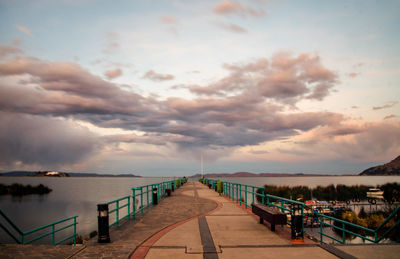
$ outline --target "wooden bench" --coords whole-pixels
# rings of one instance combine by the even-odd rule
[[[281,212],[279,209],[271,207],[267,207],[266,205],[260,204],[252,204],[252,212],[260,217],[260,224],[263,224],[263,220],[265,220],[270,223],[271,227],[271,231],[275,231],[275,225],[278,224],[282,224],[282,225],[287,223],[287,218],[286,214]]]

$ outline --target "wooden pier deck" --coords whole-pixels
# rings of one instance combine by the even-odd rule
[[[0,245],[0,258],[128,258],[204,258],[208,259],[215,258],[307,258],[397,258],[400,253],[400,245],[359,245],[337,246],[321,246],[308,239],[302,244],[293,244],[290,239],[289,228],[277,226],[275,232],[271,232],[267,226],[259,224],[257,219],[249,210],[239,206],[235,203],[198,182],[189,182],[174,192],[171,197],[164,198],[157,206],[151,207],[144,215],[134,220],[128,221],[118,228],[110,228],[111,244],[97,244],[97,237],[83,245],[74,246],[60,245],[55,247],[40,245]]]

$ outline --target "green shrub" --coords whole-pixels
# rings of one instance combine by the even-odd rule
[[[219,194],[223,193],[223,182],[220,180],[218,180],[217,185],[217,191]]]

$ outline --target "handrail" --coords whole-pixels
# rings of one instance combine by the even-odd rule
[[[305,204],[301,202],[296,201],[281,197],[268,194],[265,194],[265,188],[257,186],[238,183],[234,183],[220,180],[223,184],[223,193],[234,201],[240,205],[244,204],[245,208],[246,208],[252,205],[248,203],[248,194],[250,194],[252,203],[256,203],[256,197],[260,197],[261,203],[271,207],[275,207],[281,209],[282,212],[287,211],[291,213],[291,214],[295,214],[295,206],[300,211],[302,218],[302,237],[304,237],[304,210]],[[202,183],[209,184],[215,189],[217,180],[213,179],[203,178]],[[272,203],[271,200],[277,200],[280,204],[280,205]],[[284,204],[291,204],[292,208],[285,207]],[[291,225],[291,222],[288,222],[288,225]],[[261,193],[256,191],[261,190]]]
[[[0,215],[15,229],[20,235],[24,233],[5,215],[1,209],[0,210]]]
[[[400,213],[400,207],[397,207],[391,214],[390,216],[386,218],[382,224],[375,229],[370,229],[356,224],[319,213],[317,213],[320,223],[320,242],[322,245],[324,236],[331,239],[343,244],[346,242],[345,237],[345,233],[357,236],[363,239],[374,243],[378,243],[390,233],[394,229],[400,224],[400,218],[395,222],[396,223],[383,233],[379,238],[377,233],[393,218],[394,218],[397,213]],[[338,239],[326,233],[324,233],[323,228],[324,226],[328,226],[342,231],[342,240],[338,240]],[[346,228],[346,226],[354,227],[355,228],[369,232],[373,238],[373,239],[354,232]],[[333,224],[329,224],[324,221],[324,217],[325,218],[332,220],[342,224],[342,228]]]
[[[17,231],[19,235],[19,239],[16,238],[4,225],[0,224],[0,227],[11,237],[19,244],[29,244],[35,241],[51,235],[51,245],[57,245],[69,239],[73,238],[74,242],[74,245],[76,245],[76,235],[77,237],[76,227],[77,223],[76,218],[79,216],[74,216],[53,222],[24,232],[19,229],[4,213],[0,208],[0,215]],[[57,242],[55,240],[55,233],[71,227],[73,227],[74,231],[73,234]],[[27,241],[25,239],[26,236],[33,234],[39,231],[51,227],[50,231],[33,238]],[[64,222],[70,221],[71,219],[74,222],[70,224],[57,229],[56,226],[57,225]]]
[[[115,208],[111,210],[109,210],[109,215],[115,212],[116,214],[116,218],[114,222],[110,224],[110,227],[114,225],[117,225],[117,227],[119,226],[119,222],[123,220],[128,217],[129,219],[130,215],[130,196],[124,196],[126,197],[119,198],[108,202],[105,204],[111,205],[115,203]],[[126,208],[124,207],[127,207],[128,214],[121,218],[119,216],[120,209]],[[120,207],[120,202],[124,200],[127,200],[127,203],[121,206]]]
[[[166,189],[175,187],[176,189],[184,183],[184,178],[178,178],[178,179],[160,182],[131,188],[132,194],[131,196],[125,196],[105,203],[109,205],[114,205],[116,206],[108,211],[109,215],[115,213],[115,221],[110,224],[109,223],[109,227],[115,226],[120,227],[120,222],[127,218],[129,219],[135,219],[137,213],[142,213],[146,206],[148,209],[150,206],[150,201],[149,194],[152,194],[153,188],[157,188],[157,197],[158,201],[166,196]],[[136,209],[136,197],[140,195],[139,205],[139,209]],[[127,213],[122,216],[120,210],[127,207]],[[122,202],[126,202],[125,203],[121,205]],[[179,181],[179,186],[177,184]],[[146,205],[144,200],[146,200]]]

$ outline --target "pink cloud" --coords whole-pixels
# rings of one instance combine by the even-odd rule
[[[159,18],[162,23],[169,24],[178,23],[179,21],[176,17],[172,16],[160,16]]]
[[[16,25],[16,28],[27,35],[32,36],[31,30],[28,28],[24,26],[20,25]]]
[[[379,110],[391,108],[395,106],[400,102],[397,101],[394,101],[390,102],[384,105],[380,106],[375,106],[374,105],[373,110]]]
[[[109,79],[113,79],[118,77],[122,75],[122,70],[118,68],[116,69],[104,71],[106,72],[104,73],[107,78]]]
[[[189,87],[191,92],[201,95],[211,95],[222,96],[233,92],[254,95],[287,103],[294,103],[303,98],[321,100],[327,96],[337,80],[337,76],[331,71],[322,65],[319,56],[305,53],[301,54],[296,57],[288,53],[278,53],[269,60],[265,59],[259,59],[246,64],[224,64],[223,67],[229,70],[230,74],[214,83],[206,86],[193,86]]]
[[[233,14],[237,14],[244,17],[248,15],[255,16],[255,17],[264,16],[265,12],[262,10],[256,10],[252,8],[235,1],[231,1],[223,0],[223,1],[219,3],[214,6],[214,12],[217,14],[226,15]]]
[[[24,53],[20,49],[15,47],[3,45],[0,45],[0,59],[5,57],[8,56],[13,55],[20,54]]]
[[[154,81],[164,81],[173,80],[174,78],[174,76],[170,74],[163,74],[157,73],[152,70],[149,70],[144,74],[142,78],[148,79]]]
[[[348,75],[350,78],[354,78],[358,76],[359,74],[360,73],[350,72],[352,73],[348,73]]]
[[[218,25],[219,27],[224,29],[228,31],[230,31],[236,33],[247,33],[248,31],[244,28],[240,26],[230,23],[231,24],[219,23]]]

